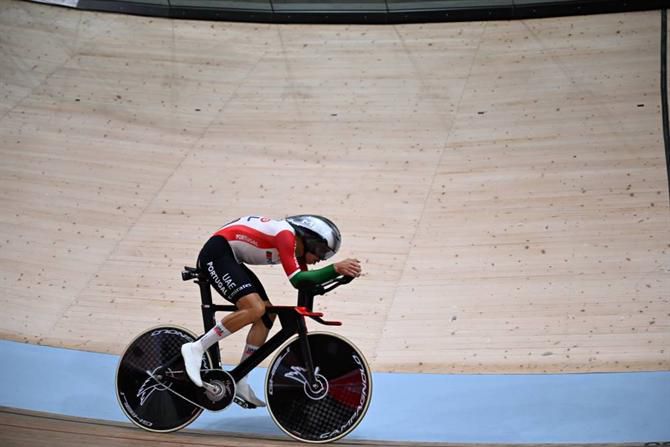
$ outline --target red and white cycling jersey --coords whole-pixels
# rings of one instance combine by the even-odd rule
[[[288,222],[281,220],[274,220],[266,217],[254,216],[245,216],[227,224],[214,234],[225,238],[229,243],[238,262],[254,265],[269,264],[282,264],[284,270],[289,279],[302,270],[306,270],[306,267],[301,266],[295,255],[296,243],[295,231]]]

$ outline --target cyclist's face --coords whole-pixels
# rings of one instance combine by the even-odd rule
[[[312,253],[308,251],[305,254],[305,260],[306,264],[314,264],[318,263],[321,259],[319,257]]]

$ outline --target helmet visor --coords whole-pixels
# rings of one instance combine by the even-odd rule
[[[327,244],[321,241],[309,241],[312,242],[307,245],[307,251],[311,252],[315,255],[321,260],[326,260],[334,256],[335,252],[329,248]]]

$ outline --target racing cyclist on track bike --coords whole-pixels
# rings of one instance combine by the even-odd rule
[[[245,216],[227,224],[215,233],[205,244],[198,257],[197,265],[200,270],[207,272],[212,286],[222,297],[235,305],[238,310],[228,315],[195,342],[182,345],[181,351],[189,378],[199,387],[203,387],[200,372],[203,354],[211,346],[245,326],[251,324],[241,362],[252,354],[266,341],[276,315],[268,315],[265,308],[271,304],[262,284],[253,272],[245,265],[281,264],[291,284],[296,288],[311,284],[319,284],[343,275],[357,278],[362,273],[359,260],[349,258],[319,269],[308,270],[308,266],[330,258],[340,249],[341,235],[335,224],[325,217],[314,215],[295,215],[280,221],[258,216]],[[262,407],[266,404],[256,396],[245,378],[236,383],[236,396],[255,407]]]

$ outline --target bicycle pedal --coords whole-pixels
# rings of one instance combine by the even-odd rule
[[[254,409],[258,408],[257,406],[247,401],[236,396],[235,396],[233,400],[233,402],[240,406],[241,407],[247,409]]]

